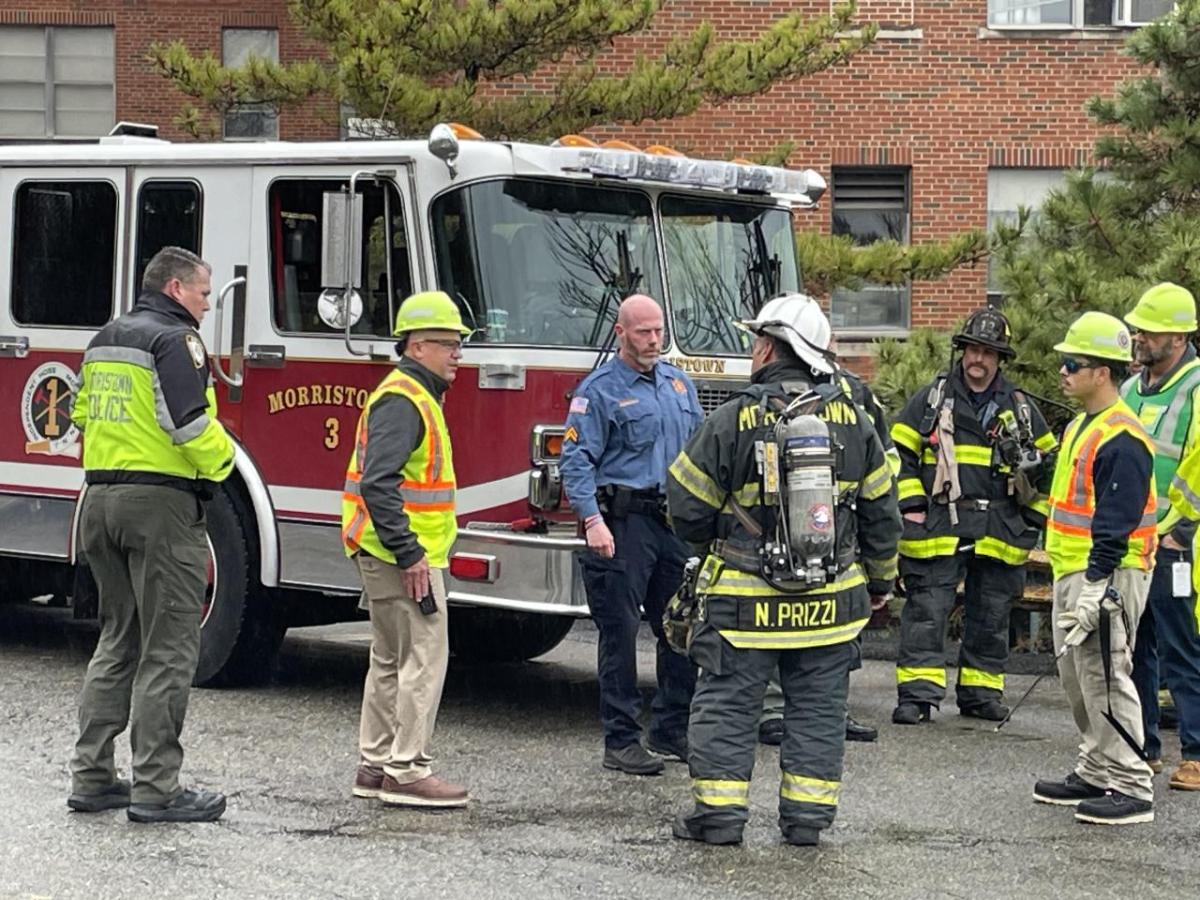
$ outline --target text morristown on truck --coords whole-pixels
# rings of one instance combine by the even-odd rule
[[[468,657],[528,659],[554,647],[587,608],[575,555],[583,545],[562,492],[557,465],[570,394],[607,351],[620,299],[637,290],[662,301],[668,318],[666,356],[692,375],[708,410],[748,376],[747,346],[732,320],[751,315],[773,294],[800,289],[790,210],[815,204],[826,186],[817,173],[682,156],[666,147],[604,146],[570,135],[549,146],[489,141],[461,126],[437,125],[427,141],[356,141],[335,143],[171,144],[149,127],[122,124],[96,143],[0,145],[0,349],[0,591],[6,600],[50,593],[74,596],[77,616],[95,615],[94,597],[75,555],[83,486],[80,435],[68,418],[84,350],[97,329],[133,305],[147,261],[164,245],[186,246],[213,264],[214,307],[201,328],[218,384],[219,415],[237,444],[236,470],[209,505],[210,574],[197,683],[234,683],[266,672],[287,626],[352,619],[361,585],[340,540],[341,492],[359,411],[395,358],[390,330],[399,303],[412,292],[439,288],[458,300],[465,321],[474,328],[445,408],[458,472],[460,534],[450,562],[451,640],[455,653]]]

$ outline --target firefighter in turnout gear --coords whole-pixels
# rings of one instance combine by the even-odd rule
[[[749,811],[749,788],[757,739],[756,727],[768,678],[778,669],[785,697],[785,733],[781,748],[780,828],[789,844],[813,845],[836,816],[843,760],[847,687],[856,636],[870,617],[872,596],[886,594],[895,578],[899,520],[892,472],[867,416],[838,386],[825,383],[834,370],[826,352],[813,342],[810,300],[798,294],[770,300],[755,319],[741,324],[754,334],[751,383],[711,414],[670,467],[667,488],[670,516],[677,534],[705,556],[697,578],[698,613],[689,653],[700,670],[689,722],[689,759],[694,805],[673,824],[676,837],[720,844],[740,842]]]
[[[1001,361],[1013,356],[1008,322],[1000,312],[985,308],[971,315],[952,345],[962,356],[949,372],[914,394],[891,428],[900,453],[899,506],[904,519],[900,553],[900,571],[907,598],[901,614],[901,637],[897,668],[898,704],[892,716],[897,725],[927,722],[946,694],[944,646],[947,623],[961,581],[966,581],[964,632],[958,667],[957,702],[960,714],[998,721],[1009,712],[1002,703],[1011,603],[1024,589],[1026,560],[1045,522],[1050,470],[1044,459],[1057,444],[1037,406],[999,372]]]

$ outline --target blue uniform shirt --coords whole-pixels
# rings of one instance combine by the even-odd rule
[[[667,469],[704,418],[693,383],[681,369],[659,360],[650,373],[639,373],[616,355],[583,379],[571,402],[561,457],[561,471],[568,500],[583,520],[599,512],[596,496],[598,487],[620,485],[635,489],[665,489]]]

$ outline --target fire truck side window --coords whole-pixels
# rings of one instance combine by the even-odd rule
[[[18,186],[15,198],[11,303],[14,320],[22,324],[37,326],[98,327],[110,320],[113,308],[117,214],[117,195],[115,187],[107,181],[27,181]]]
[[[138,194],[138,215],[136,255],[136,274],[133,291],[135,299],[140,292],[143,274],[148,263],[158,251],[167,246],[183,247],[201,256],[201,193],[198,183],[187,181],[151,181],[143,184]]]
[[[318,316],[317,301],[326,286],[321,284],[321,265],[323,194],[346,189],[349,179],[278,179],[271,184],[269,196],[272,314],[276,330],[286,333],[340,334],[340,330],[327,327]],[[388,299],[384,188],[371,183],[356,185],[363,198],[362,286],[359,290],[363,305],[363,315],[350,329],[359,335],[391,336],[392,313],[412,291],[409,250],[400,195],[393,186],[387,186],[392,222],[392,304]]]

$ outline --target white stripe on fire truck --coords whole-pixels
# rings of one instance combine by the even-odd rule
[[[494,481],[457,488],[456,510],[459,515],[469,514],[521,500],[528,496],[529,473],[525,471]],[[310,515],[334,517],[340,516],[342,491],[272,485],[269,489],[277,514],[300,513]]]

